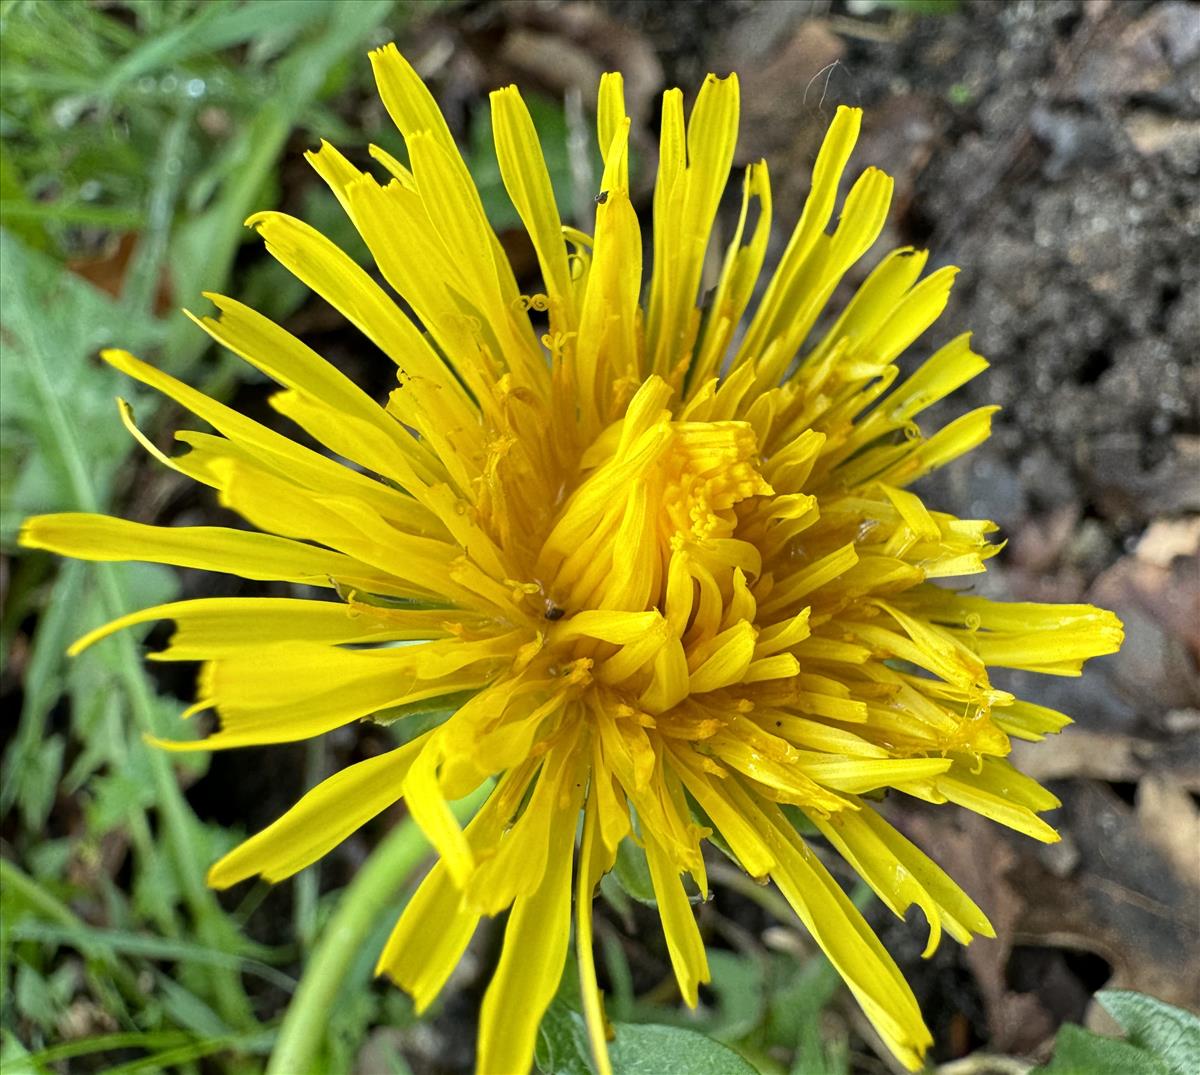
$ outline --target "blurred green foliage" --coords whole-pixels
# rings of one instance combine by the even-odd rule
[[[343,130],[329,103],[367,83],[366,48],[390,38],[412,16],[412,4],[381,0],[347,5],[319,0],[139,0],[110,4],[8,0],[0,6],[0,220],[4,226],[0,270],[4,357],[0,385],[0,541],[11,554],[21,518],[45,510],[107,510],[126,499],[130,440],[117,419],[113,398],[120,393],[153,422],[151,401],[94,358],[99,347],[117,345],[147,353],[176,374],[195,377],[206,342],[161,296],[185,298],[226,286],[250,211],[277,203],[279,162],[292,131]],[[144,733],[179,733],[177,702],[156,695],[132,636],[66,661],[65,648],[85,630],[130,609],[168,600],[178,591],[174,573],[151,566],[56,564],[47,556],[12,556],[0,637],[6,657],[18,653],[23,684],[20,718],[4,752],[0,809],[14,822],[3,863],[0,989],[5,998],[0,1060],[5,1071],[44,1070],[61,1059],[82,1070],[193,1070],[199,1057],[224,1054],[224,1071],[258,1070],[273,1035],[256,1020],[247,986],[257,977],[288,990],[292,979],[274,968],[294,955],[249,944],[203,883],[203,869],[234,837],[199,821],[183,799],[175,766],[143,742]],[[71,835],[45,835],[54,805],[71,798],[80,810]],[[105,861],[128,842],[130,873],[118,884]],[[182,765],[194,775],[207,764],[202,755]]]

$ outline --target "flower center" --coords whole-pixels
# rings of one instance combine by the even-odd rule
[[[562,507],[541,550],[536,570],[550,601],[548,642],[570,660],[592,660],[594,677],[646,713],[661,713],[689,696],[742,682],[759,653],[756,602],[750,588],[761,574],[762,553],[742,532],[763,529],[755,525],[769,508],[774,491],[758,470],[756,437],[747,422],[678,420],[666,407],[670,389],[659,379],[650,379],[634,397],[624,419],[608,428],[585,453],[581,465],[584,477]]]

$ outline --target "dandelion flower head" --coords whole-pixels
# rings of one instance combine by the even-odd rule
[[[255,529],[149,526],[97,515],[58,514],[28,520],[23,543],[90,560],[145,560],[327,589],[330,598],[206,598],[149,608],[91,632],[76,648],[130,625],[171,618],[177,627],[160,660],[202,661],[196,709],[214,708],[219,730],[178,750],[300,741],[371,716],[453,703],[450,717],[395,749],[337,772],[211,869],[212,885],[292,876],[401,798],[440,856],[396,923],[378,966],[425,1008],[436,998],[483,917],[507,913],[502,952],[481,1008],[477,1066],[482,1073],[528,1071],[539,1023],[565,967],[573,919],[585,1014],[598,1069],[609,1070],[592,952],[592,894],[626,839],[643,847],[679,992],[690,1005],[710,975],[690,896],[708,894],[703,844],[712,835],[752,878],[773,881],[847,983],[889,1049],[914,1070],[931,1040],[912,993],[890,957],[796,827],[797,810],[898,916],[916,903],[929,925],[928,955],[944,930],[961,943],[992,932],[984,914],[937,865],[881,817],[873,801],[885,789],[972,810],[1043,842],[1057,837],[1038,815],[1058,801],[1007,761],[1011,738],[1038,739],[1069,721],[991,684],[990,666],[1069,676],[1123,638],[1115,616],[1089,606],[998,603],[953,580],[985,571],[995,525],[931,510],[909,487],[985,439],[994,408],[979,408],[931,432],[921,413],[986,368],[964,333],[901,378],[896,361],[942,314],[956,269],[925,272],[926,252],[901,248],[884,257],[841,310],[828,311],[835,288],[880,236],[893,181],[874,167],[857,176],[832,220],[862,113],[839,107],[821,146],[804,210],[768,284],[758,287],[773,221],[767,164],[745,169],[740,214],[727,250],[710,249],[715,215],[730,176],[738,130],[738,79],[707,77],[686,119],[680,90],[665,93],[649,251],[629,193],[629,123],[619,74],[600,83],[596,125],[603,164],[593,235],[562,224],[532,121],[515,86],[491,95],[496,150],[504,183],[536,250],[543,290],[523,295],[441,111],[394,45],[371,54],[380,93],[407,146],[408,165],[372,146],[379,175],[363,172],[328,143],[307,156],[366,242],[384,285],[308,224],[277,211],[250,218],[269,252],[396,363],[396,387],[381,405],[285,329],[231,298],[209,295],[218,313],[193,319],[208,335],[280,384],[271,405],[329,451],[315,451],[240,414],[121,350],[104,353],[110,364],[172,398],[216,432],[178,432],[187,453],[168,458],[126,424],[168,466],[210,487]],[[464,830],[447,805],[490,780],[495,786]]]

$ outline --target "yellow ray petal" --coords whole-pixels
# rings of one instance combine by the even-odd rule
[[[699,92],[684,137],[681,94],[672,90],[664,98],[659,174],[654,203],[654,266],[647,322],[647,334],[650,369],[677,385],[688,363],[700,319],[695,304],[716,207],[726,183],[737,137],[739,90],[736,74],[722,80],[709,74]]]
[[[839,106],[823,142],[813,169],[811,188],[801,216],[737,354],[736,364],[748,357],[761,355],[765,349],[765,341],[778,334],[781,320],[793,312],[785,306],[785,299],[817,240],[827,226],[837,194],[841,177],[858,136],[862,117],[861,109]]]
[[[491,94],[492,118],[497,155],[505,186],[534,244],[549,298],[552,331],[573,332],[576,327],[574,304],[561,221],[536,130],[528,111],[516,87],[510,86]]]
[[[602,75],[598,89],[597,112],[597,127],[598,143],[606,169],[609,167],[609,152],[620,129],[628,125],[624,97],[623,76],[618,72],[608,72]],[[622,152],[618,170],[611,175],[613,189],[628,190],[627,161]]]
[[[625,377],[634,385],[642,381],[643,363],[638,304],[642,278],[642,253],[640,227],[627,192],[615,187],[597,209],[596,240],[581,311],[575,361],[583,443],[588,443],[612,416],[619,399],[613,397],[613,388]],[[624,156],[614,153],[609,155],[610,167]],[[626,126],[619,137],[629,132]]]
[[[554,867],[548,858],[548,847],[551,841],[553,821],[564,799],[570,799],[574,789],[568,786],[578,777],[578,762],[573,753],[573,745],[579,733],[574,734],[549,752],[527,803],[520,817],[498,842],[491,857],[477,866],[463,897],[484,914],[495,915],[537,888],[546,872]]]
[[[370,53],[370,57],[380,95],[389,114],[407,143],[415,134],[426,133],[447,156],[461,181],[474,190],[470,174],[438,106],[428,89],[412,67],[399,52],[393,42]],[[493,232],[490,252],[501,278],[505,293],[515,297],[517,293],[515,280],[507,257]],[[482,216],[482,204],[476,195],[475,201]]]
[[[644,832],[643,837],[654,891],[671,961],[684,1001],[692,1008],[698,1003],[698,986],[711,980],[705,951],[692,908],[674,865],[651,834]]]
[[[1072,722],[1071,717],[1046,707],[1023,701],[1015,701],[1002,708],[995,708],[992,713],[992,720],[1007,733],[1017,738],[1035,741],[1043,739],[1046,734],[1056,734]]]
[[[982,758],[977,769],[958,763],[951,771],[933,779],[937,791],[953,802],[1045,843],[1058,842],[1061,836],[1035,813],[1057,807],[1061,803],[1054,795],[1001,759]]]
[[[410,471],[395,466],[398,453],[421,473],[428,473],[429,466],[437,464],[422,451],[420,443],[356,385],[315,352],[273,322],[235,300],[212,293],[204,294],[219,310],[218,318],[189,315],[215,340],[286,387],[321,404],[340,419],[350,418],[362,431],[352,440],[342,441],[335,421],[314,435],[335,451],[403,484],[412,477]]]
[[[709,817],[725,839],[747,873],[756,878],[765,878],[777,864],[776,857],[764,840],[762,835],[729,798],[729,790],[737,779],[715,780],[704,771],[699,760],[693,756],[690,747],[677,748],[668,745],[667,750],[676,772],[689,792]]]
[[[915,999],[902,975],[858,911],[774,804],[755,799],[736,781],[731,781],[728,788],[732,801],[750,823],[760,829],[780,863],[772,875],[789,903],[850,987],[864,1011],[891,1050],[911,1070],[917,1070],[932,1039],[923,1022]]]
[[[265,240],[267,251],[297,277],[335,307],[420,386],[427,383],[452,420],[452,427],[468,438],[478,427],[477,411],[460,384],[429,345],[428,341],[362,268],[332,242],[305,223],[281,213],[265,212],[253,215],[247,222]]]
[[[697,357],[688,375],[689,396],[693,396],[707,377],[720,373],[720,364],[749,303],[766,254],[772,219],[772,202],[767,164],[761,161],[748,167],[745,175],[742,207],[733,237],[728,248],[715,294],[712,299],[697,350]],[[756,201],[758,205],[758,217],[749,243],[741,244],[750,207]]]
[[[586,802],[580,850],[578,856],[575,901],[576,952],[579,969],[581,1000],[593,1061],[598,1075],[612,1075],[611,1061],[608,1054],[602,994],[597,983],[593,946],[592,914],[595,887],[615,861],[615,848],[607,849],[601,837],[597,800],[594,782]],[[597,774],[593,768],[592,781],[596,781]]]
[[[32,517],[24,523],[18,540],[24,547],[38,548],[87,560],[110,562],[137,560],[227,573],[250,579],[286,581],[331,588],[336,580],[346,580],[368,593],[397,594],[396,581],[354,558],[280,537],[218,527],[158,527],[89,513],[63,513]]]
[[[449,543],[404,533],[386,522],[361,500],[345,496],[320,495],[292,484],[282,477],[235,461],[213,465],[219,474],[222,504],[233,509],[261,529],[293,537],[306,536],[375,566],[378,571],[391,577],[393,590],[402,586],[407,594],[424,598],[443,596],[461,601],[468,600],[453,580],[449,569],[461,552]]]
[[[404,746],[338,771],[303,796],[296,805],[271,825],[248,839],[212,866],[206,878],[210,887],[226,888],[256,874],[273,884],[290,876],[314,862],[379,813],[398,800],[405,775],[431,733],[427,733]]]
[[[150,655],[159,659],[203,660],[274,642],[293,640],[331,645],[401,640],[422,640],[451,635],[450,622],[461,622],[462,615],[445,611],[396,611],[331,601],[256,597],[252,598],[203,598],[158,605],[125,615],[91,631],[73,643],[68,652],[72,657],[115,632],[132,626],[171,618],[177,626],[166,651]]]
[[[969,943],[975,933],[991,938],[995,934],[985,915],[946,873],[865,803],[858,811],[841,811],[826,819],[814,813],[810,819],[897,916],[902,918],[913,902],[920,906],[929,924],[929,940],[924,955],[927,959],[936,950],[942,925],[961,943]]]
[[[438,861],[414,893],[388,939],[376,967],[376,974],[385,975],[411,994],[418,1014],[424,1012],[436,997],[462,956],[481,916],[465,904],[444,862]],[[494,844],[523,795],[535,767],[526,763],[509,772],[497,785],[465,830],[466,841],[478,853],[486,854]]]
[[[376,506],[382,513],[418,531],[440,528],[436,520],[410,498],[295,442],[229,408],[124,351],[109,349],[100,354],[106,362],[181,404],[228,438],[237,452],[253,459],[254,463],[286,474],[289,480],[316,489],[347,493]],[[351,457],[360,456],[359,461],[380,463],[380,472],[413,487],[418,485],[412,469],[404,465],[404,454],[399,443],[384,439],[382,432],[360,423],[376,435],[355,441],[361,452],[350,448]],[[343,416],[322,400],[320,405],[327,414],[321,432],[335,431],[340,420],[349,423],[353,416]],[[195,460],[171,460],[171,464],[187,471],[194,468]],[[349,442],[334,433],[332,448],[349,448]],[[197,479],[219,484],[217,475],[195,475]],[[189,434],[181,432],[176,438],[186,441]]]
[[[212,659],[201,670],[199,696],[217,707],[222,729],[205,740],[158,743],[169,749],[184,751],[222,749],[244,745],[289,742],[322,734],[358,718],[408,703],[481,688],[510,661],[515,637],[469,643],[455,640],[368,650],[349,650],[298,641],[280,642]]]
[[[443,861],[438,861],[425,877],[406,906],[388,939],[375,969],[376,975],[385,975],[412,996],[416,1013],[422,1015],[439,993],[465,951],[482,915],[461,903],[460,894]]]
[[[553,817],[547,844],[547,867],[538,888],[517,900],[509,916],[500,959],[481,1006],[477,1066],[480,1072],[526,1072],[532,1063],[538,1025],[558,986],[566,956],[570,930],[571,872],[577,817],[582,801],[582,779],[577,780]]]

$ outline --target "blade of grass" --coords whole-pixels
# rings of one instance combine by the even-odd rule
[[[195,16],[150,39],[127,55],[112,72],[101,88],[101,94],[110,100],[125,85],[162,68],[180,64],[208,52],[214,52],[253,41],[268,30],[279,30],[282,25],[293,30],[300,30],[314,22],[328,17],[332,8],[344,6],[316,0],[271,0],[234,4],[226,0],[209,0]]]
[[[261,1054],[270,1050],[274,1037],[272,1033],[256,1034],[215,1038],[198,1041],[107,1069],[107,1075],[131,1075],[142,1072],[158,1072],[221,1052],[229,1051]]]
[[[296,988],[296,979],[260,961],[247,957],[216,950],[191,942],[134,934],[120,930],[93,928],[81,923],[75,926],[37,922],[26,922],[13,924],[11,935],[16,940],[30,940],[45,943],[70,945],[84,952],[100,950],[164,961],[190,962],[239,969],[290,993]]]
[[[80,602],[87,570],[81,561],[65,564],[54,584],[43,617],[33,641],[24,679],[24,692],[17,733],[5,757],[3,783],[0,787],[0,814],[6,814],[15,801],[19,804],[24,822],[30,830],[42,829],[51,804],[53,789],[30,789],[28,784],[39,772],[35,757],[46,737],[47,717],[61,690],[58,675],[75,625],[72,617]],[[30,795],[36,791],[43,802],[34,802]]]
[[[106,1069],[109,1075],[114,1072],[161,1071],[173,1064],[177,1065],[225,1050],[259,1053],[268,1051],[275,1035],[269,1032],[201,1039],[179,1031],[138,1031],[100,1035],[56,1045],[28,1055],[24,1062],[37,1067],[106,1052],[129,1049],[160,1050],[152,1055]]]
[[[196,40],[204,41],[205,30],[231,9],[230,0],[209,0],[193,18],[181,22],[165,32],[152,36],[130,52],[116,65],[96,93],[102,99],[111,100],[122,86],[162,67],[179,62],[196,52],[191,43]],[[201,43],[199,52],[208,47]]]
[[[326,25],[306,44],[297,48],[276,66],[279,91],[265,103],[251,124],[242,132],[229,152],[239,163],[225,184],[215,204],[190,224],[184,236],[185,256],[175,258],[177,294],[188,302],[203,289],[219,291],[225,284],[242,238],[242,222],[257,208],[263,187],[297,121],[319,93],[332,67],[353,49],[393,11],[393,0],[365,0],[352,4],[331,7]],[[209,343],[187,320],[178,317],[172,324],[165,350],[169,367],[175,372],[188,368]]]
[[[65,204],[61,202],[35,202],[13,199],[2,199],[0,203],[0,221],[7,226],[11,221],[32,220],[41,221],[50,220],[60,223],[109,228],[116,231],[136,230],[144,224],[145,216],[140,210],[122,207],[97,205],[83,203]]]
[[[46,890],[31,877],[8,860],[0,859],[0,887],[3,891],[6,902],[14,900],[25,906],[44,920],[56,924],[64,930],[86,932],[87,927],[67,906]],[[112,976],[117,985],[127,994],[136,995],[141,992],[135,977],[103,943],[88,938],[86,945],[80,944],[80,951],[88,958],[102,965]],[[7,920],[10,916],[6,914],[6,929],[11,934],[16,925],[9,926]]]
[[[45,1065],[101,1052],[132,1048],[150,1049],[177,1046],[194,1040],[190,1035],[177,1031],[137,1031],[131,1032],[106,1034],[63,1043],[30,1054],[27,1061],[35,1065]]]
[[[128,317],[147,320],[153,316],[155,299],[168,249],[173,213],[179,194],[183,172],[183,158],[189,129],[195,109],[185,104],[166,130],[153,169],[153,181],[147,205],[147,216],[122,291],[121,301]]]

